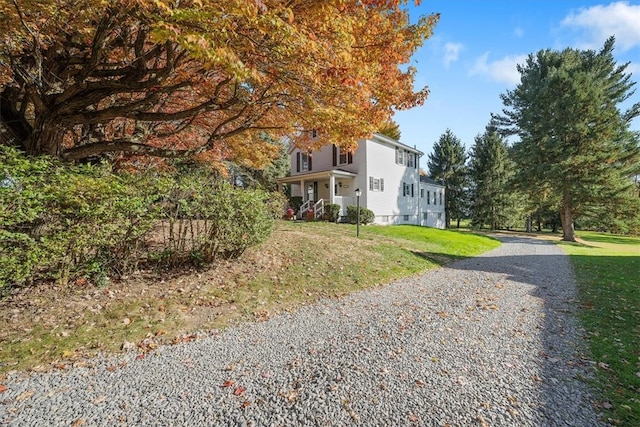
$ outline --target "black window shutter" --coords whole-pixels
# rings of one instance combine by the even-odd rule
[[[369,178],[369,190],[373,191],[373,178],[371,175]]]
[[[337,166],[337,151],[338,149],[336,145],[334,143],[333,148],[333,166]]]
[[[348,158],[347,162],[348,164],[352,164],[353,162],[353,154],[349,150],[347,157]]]
[[[308,158],[308,170],[311,171],[312,169],[312,156],[310,152],[307,154]]]
[[[300,172],[301,154],[300,152],[295,153],[297,154],[296,159],[297,157],[296,167],[296,171],[299,172]]]
[[[414,185],[412,182],[411,187],[411,197],[414,197]]]
[[[406,196],[406,185],[403,181],[403,197]]]
[[[384,191],[384,179],[382,178],[380,178],[380,190],[381,192]]]

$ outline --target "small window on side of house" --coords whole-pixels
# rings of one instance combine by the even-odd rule
[[[404,152],[402,149],[398,148],[396,148],[396,153],[395,151],[396,159],[396,164],[404,165]]]
[[[443,203],[443,194],[441,191],[439,194],[439,204],[442,205]]]
[[[427,200],[427,204],[431,204],[431,192],[429,191],[427,191],[427,195],[426,200]]]
[[[423,218],[424,220],[428,220],[428,212],[423,212]]]
[[[405,223],[407,221],[409,221],[409,215],[404,215],[404,219]]]
[[[381,219],[383,223],[388,223],[389,221],[389,216],[385,215],[381,217]]]

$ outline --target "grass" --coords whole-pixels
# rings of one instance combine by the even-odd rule
[[[246,252],[238,261],[221,263],[207,270],[195,270],[172,276],[155,272],[142,272],[121,282],[99,287],[83,283],[74,283],[64,287],[45,286],[18,290],[0,303],[0,324],[9,326],[0,329],[0,377],[9,370],[65,368],[69,365],[83,364],[87,357],[99,352],[111,353],[119,351],[125,342],[131,343],[140,352],[148,351],[161,344],[191,340],[193,331],[207,331],[222,328],[234,322],[251,320],[262,321],[278,313],[324,298],[331,298],[383,284],[495,248],[500,244],[497,240],[465,232],[447,231],[414,226],[363,226],[357,239],[355,226],[341,224],[290,222],[282,221],[267,242]]]
[[[589,336],[590,348],[598,368],[596,385],[602,392],[602,408],[609,423],[622,426],[640,426],[640,238],[626,237],[590,232],[578,232],[581,242],[576,244],[561,243],[562,247],[569,255],[574,267],[579,285],[582,323]]]

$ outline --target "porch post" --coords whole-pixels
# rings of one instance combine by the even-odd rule
[[[308,201],[308,196],[304,178],[303,180],[302,178],[300,184],[300,185],[302,196],[302,201],[304,202]]]
[[[335,187],[335,178],[333,174],[331,174],[329,178],[329,195],[330,193],[329,201],[332,205],[334,203],[335,197],[334,191]]]

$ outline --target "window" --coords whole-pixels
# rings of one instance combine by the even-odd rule
[[[374,191],[380,191],[380,192],[384,191],[384,179],[382,178],[375,178],[370,176],[369,179],[369,190]]]
[[[443,193],[441,192],[439,192],[439,204],[442,205],[443,201]]]
[[[348,164],[353,164],[353,154],[348,148],[344,147],[339,148],[335,145],[333,145],[333,166]]]
[[[404,215],[404,221],[409,221],[409,215]]]
[[[428,212],[423,212],[423,218],[424,220],[428,220]]]
[[[383,217],[382,215],[382,222],[384,223],[388,223],[389,221],[389,217],[388,215],[384,215]]]
[[[442,219],[442,213],[438,213],[438,218],[439,220]]]
[[[434,190],[433,197],[434,195],[433,200],[433,204],[436,205],[437,203],[437,192],[435,191]]]
[[[427,191],[427,196],[426,201],[427,199],[427,204],[431,204],[431,192],[429,191]]]
[[[303,171],[307,171],[311,170],[310,165],[310,157],[309,153],[301,153],[301,170]]]
[[[412,193],[412,186],[407,183],[403,182],[403,196],[406,197],[410,196]]]
[[[296,170],[297,172],[306,171],[312,171],[312,156],[310,152],[297,152]]]
[[[420,197],[423,198],[424,198],[424,189],[420,189]]]
[[[411,187],[411,197],[414,197],[414,185],[412,182]]]
[[[396,164],[400,164],[400,165],[404,164],[404,152],[402,149],[396,148]]]
[[[407,152],[406,154],[405,152],[406,160],[406,166],[414,168],[414,154],[412,153]]]

